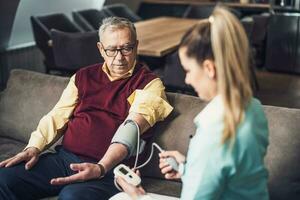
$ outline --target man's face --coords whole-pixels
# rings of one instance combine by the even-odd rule
[[[97,43],[98,48],[108,67],[112,76],[121,76],[128,72],[132,67],[136,58],[137,51],[138,41],[134,40],[134,39],[129,28],[115,29],[107,28],[102,36],[101,41]]]

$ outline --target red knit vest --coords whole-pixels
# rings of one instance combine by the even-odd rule
[[[63,143],[64,148],[82,157],[97,161],[101,159],[107,150],[110,144],[112,138],[117,129],[129,114],[130,105],[126,99],[137,89],[142,89],[157,76],[140,64],[136,65],[132,76],[124,79],[114,81],[110,81],[105,73],[103,72],[101,64],[96,64],[79,70],[76,74],[75,83],[78,90],[78,102],[73,114],[68,123],[67,129],[64,136]]]

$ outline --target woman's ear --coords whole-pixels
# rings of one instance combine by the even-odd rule
[[[216,79],[216,70],[215,65],[213,61],[209,59],[205,59],[207,60],[204,60],[203,65],[204,70],[209,79]]]

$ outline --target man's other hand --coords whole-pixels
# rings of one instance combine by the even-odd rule
[[[54,178],[49,182],[53,185],[62,185],[77,182],[81,182],[89,180],[94,179],[100,178],[101,171],[100,167],[96,164],[90,163],[81,163],[77,164],[71,164],[70,167],[73,171],[77,171],[78,173],[75,174],[67,177],[62,177]]]
[[[30,147],[25,150],[10,158],[5,160],[0,163],[0,167],[10,167],[20,163],[21,162],[25,161],[25,169],[28,170],[32,168],[37,162],[39,157],[40,151],[40,150],[35,147]]]

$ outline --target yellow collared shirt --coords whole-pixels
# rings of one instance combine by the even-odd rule
[[[31,147],[35,147],[42,151],[46,145],[52,142],[59,133],[64,130],[68,122],[70,117],[73,113],[78,101],[78,90],[75,84],[75,75],[73,75],[70,80],[67,86],[63,92],[61,97],[57,103],[52,110],[41,119],[38,125],[36,130],[32,132],[29,142],[26,148]],[[142,89],[138,89],[133,92],[127,99],[127,100],[131,106],[129,112],[129,113],[133,113],[132,112],[141,114],[152,127],[157,121],[162,121],[169,115],[173,108],[168,102],[165,93],[165,88],[162,82],[158,77],[150,82]],[[111,82],[121,79],[130,77],[133,73],[135,64],[133,66],[127,73],[120,77],[112,77],[109,72],[108,66],[104,62],[102,69],[106,74]]]

